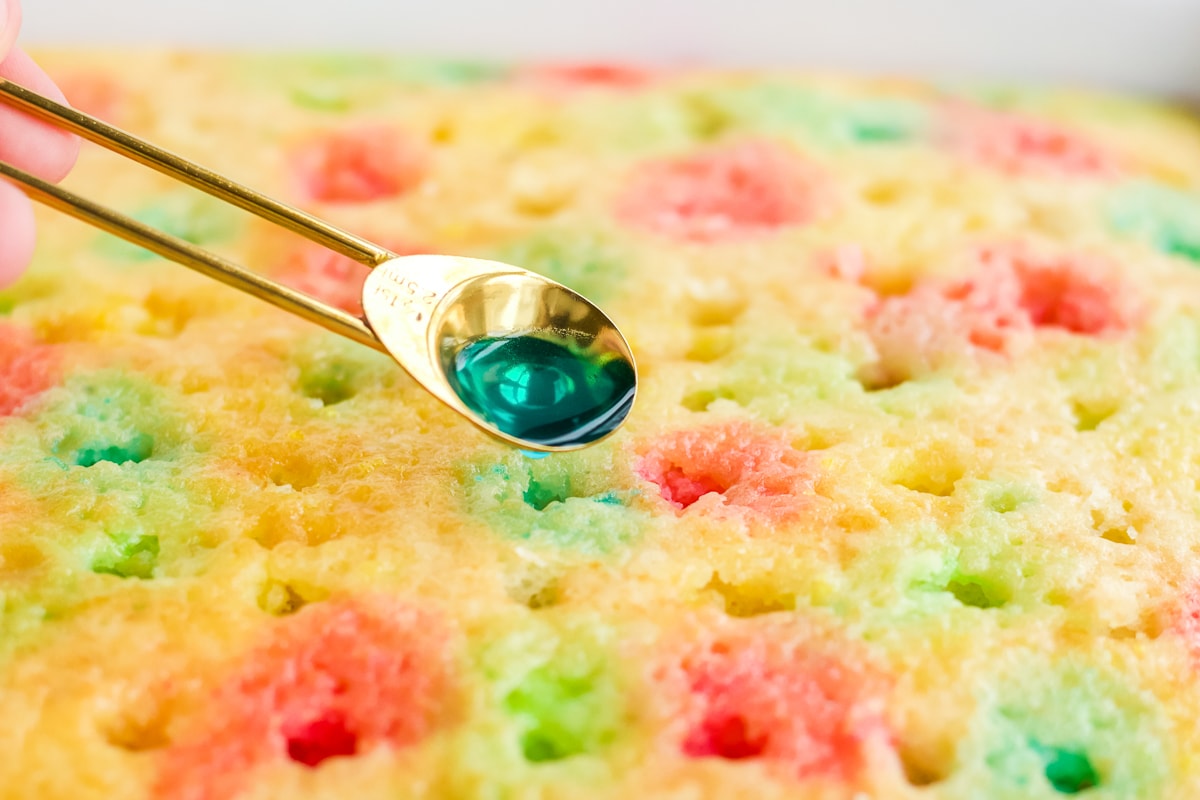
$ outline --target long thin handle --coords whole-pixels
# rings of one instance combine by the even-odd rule
[[[157,230],[0,161],[0,176],[18,184],[28,196],[53,208],[235,288],[243,291],[336,333],[378,350],[386,352],[369,327],[360,319],[283,285],[271,281],[190,243]]]
[[[292,231],[371,268],[395,256],[389,251],[302,211],[270,198],[86,114],[53,101],[7,80],[0,79],[0,100],[56,127],[66,130]]]

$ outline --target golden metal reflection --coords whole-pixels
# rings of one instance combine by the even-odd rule
[[[540,275],[505,263],[467,258],[419,255],[394,259],[371,271],[364,284],[363,303],[365,314],[380,341],[407,372],[435,396],[493,436],[526,449],[549,452],[579,449],[583,445],[563,446],[535,445],[502,432],[473,412],[453,390],[446,376],[455,355],[465,344],[484,336],[529,331],[548,331],[575,342],[580,348],[623,359],[633,367],[635,363],[630,347],[611,320],[594,305],[571,290]],[[594,444],[612,433],[587,443]]]
[[[466,406],[450,386],[446,373],[449,361],[460,347],[480,337],[549,330],[592,350],[634,362],[629,346],[612,321],[593,304],[569,289],[532,272],[498,262],[438,255],[400,257],[381,247],[219,175],[97,119],[0,78],[0,101],[174,178],[373,268],[363,286],[364,319],[354,316],[259,275],[181,239],[173,237],[0,161],[0,176],[18,185],[33,199],[355,341],[390,354],[423,387],[488,434],[524,449],[549,452],[579,449],[600,440],[566,446],[544,445],[509,436]]]

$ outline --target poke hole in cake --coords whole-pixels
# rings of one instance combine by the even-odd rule
[[[46,51],[38,55],[81,108],[397,250],[499,258],[545,273],[600,303],[630,339],[639,362],[639,403],[619,434],[594,447],[533,461],[473,430],[383,357],[54,215],[42,213],[42,250],[27,276],[0,294],[0,749],[0,798],[641,797],[1191,800],[1200,777],[1197,539],[1200,389],[1200,124],[1152,100],[1060,90],[948,88],[915,81],[777,71],[657,70],[625,65],[496,65],[365,56]],[[89,150],[69,186],[355,313],[364,270]]]

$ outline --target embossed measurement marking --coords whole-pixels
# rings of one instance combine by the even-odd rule
[[[427,289],[416,279],[397,274],[382,266],[384,280],[374,284],[373,293],[382,297],[390,308],[399,308],[415,315],[415,321],[422,321],[432,308],[437,297],[437,292]]]

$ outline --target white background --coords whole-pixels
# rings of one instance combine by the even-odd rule
[[[671,63],[781,64],[868,70],[888,70],[945,76],[1087,83],[1200,98],[1200,0],[506,0],[432,0],[426,3],[384,0],[25,0],[26,40],[33,43],[365,49],[422,54],[508,58],[610,58]]]

